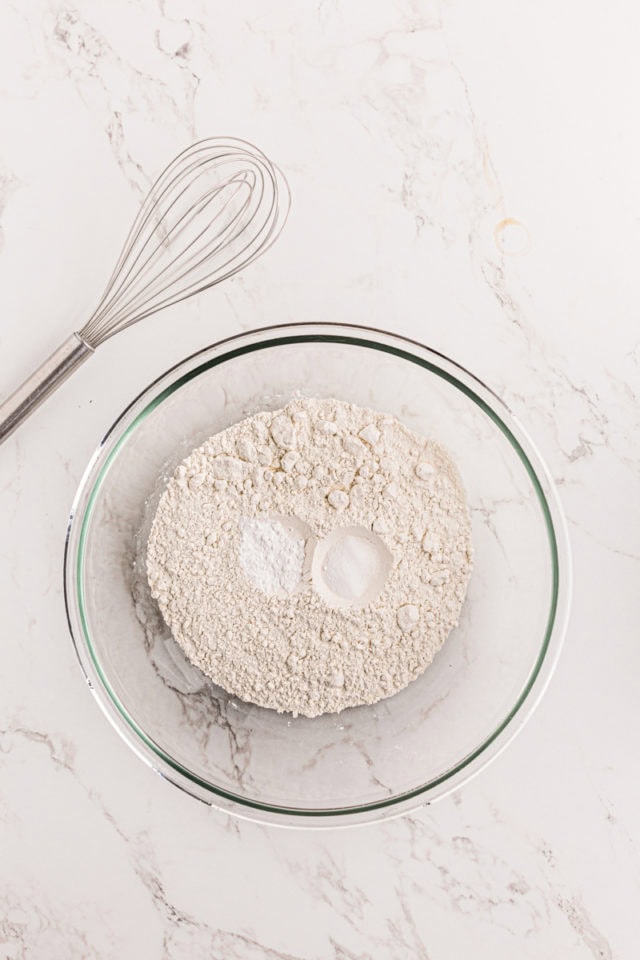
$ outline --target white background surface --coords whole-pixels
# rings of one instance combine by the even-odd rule
[[[229,134],[251,138],[284,167],[295,197],[290,222],[275,249],[238,279],[112,340],[0,451],[2,666],[0,673],[0,958],[294,960],[446,960],[463,957],[497,960],[631,960],[638,955],[640,878],[638,717],[640,552],[638,255],[640,236],[640,138],[637,117],[639,13],[633,4],[465,2],[203,2],[2,1],[0,12],[0,391],[8,391],[91,312],[140,197],[167,160],[198,135]],[[461,361],[502,394],[536,439],[557,481],[569,522],[575,561],[575,602],[565,653],[548,694],[524,733],[490,769],[450,799],[396,822],[345,832],[286,832],[227,819],[165,784],[134,757],[102,718],[81,677],[66,629],[61,587],[62,553],[67,510],[95,442],[130,398],[171,363],[222,336],[268,323],[324,319],[376,325],[415,337]],[[509,233],[498,229],[505,217],[525,225]]]

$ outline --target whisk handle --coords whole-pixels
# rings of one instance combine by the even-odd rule
[[[73,333],[49,357],[16,391],[0,404],[0,443],[7,439],[20,424],[94,351],[77,333]]]

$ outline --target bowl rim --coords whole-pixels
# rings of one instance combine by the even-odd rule
[[[572,589],[571,555],[565,518],[554,482],[535,444],[504,401],[474,374],[444,354],[410,338],[371,327],[339,323],[307,322],[265,326],[224,338],[187,356],[156,378],[129,403],[105,433],[89,461],[77,489],[68,520],[64,552],[64,596],[67,620],[75,650],[86,680],[101,709],[126,743],[157,773],[197,799],[246,819],[291,826],[341,826],[393,817],[451,793],[480,772],[504,750],[530,718],[547,687],[557,663],[567,627]],[[295,808],[264,802],[233,793],[198,777],[163,750],[135,721],[113,691],[93,647],[84,610],[84,585],[81,577],[84,546],[94,504],[110,464],[135,427],[167,397],[191,379],[224,362],[255,350],[306,342],[341,343],[378,350],[416,364],[441,377],[473,400],[503,433],[524,465],[543,513],[550,548],[552,568],[551,601],[543,640],[527,679],[511,709],[490,735],[443,774],[412,790],[364,804],[335,808]]]

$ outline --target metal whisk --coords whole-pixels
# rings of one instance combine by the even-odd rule
[[[96,310],[80,331],[72,334],[0,407],[0,443],[104,341],[134,323],[228,278],[260,256],[277,238],[287,218],[290,196],[285,177],[256,146],[236,138],[211,138],[194,143],[169,164],[151,188],[136,217],[118,261]]]

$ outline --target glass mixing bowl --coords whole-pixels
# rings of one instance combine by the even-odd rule
[[[217,343],[178,364],[148,387],[120,416],[93,456],[76,496],[69,524],[65,556],[65,595],[70,629],[85,676],[101,708],[124,739],[157,772],[197,798],[231,812],[264,822],[292,825],[340,825],[384,819],[429,802],[460,786],[497,755],[527,720],[549,681],[565,633],[570,595],[570,561],[565,524],[554,487],[538,452],[504,404],[470,373],[442,355],[401,337],[361,327],[306,323],[262,329]],[[152,515],[166,480],[189,451],[210,435],[255,412],[280,407],[295,394],[336,398],[393,414],[413,430],[444,445],[460,467],[472,515],[475,563],[461,620],[430,667],[406,689],[383,702],[313,719],[283,715],[230,697],[192,666],[172,639],[149,595],[144,565],[145,544]]]

